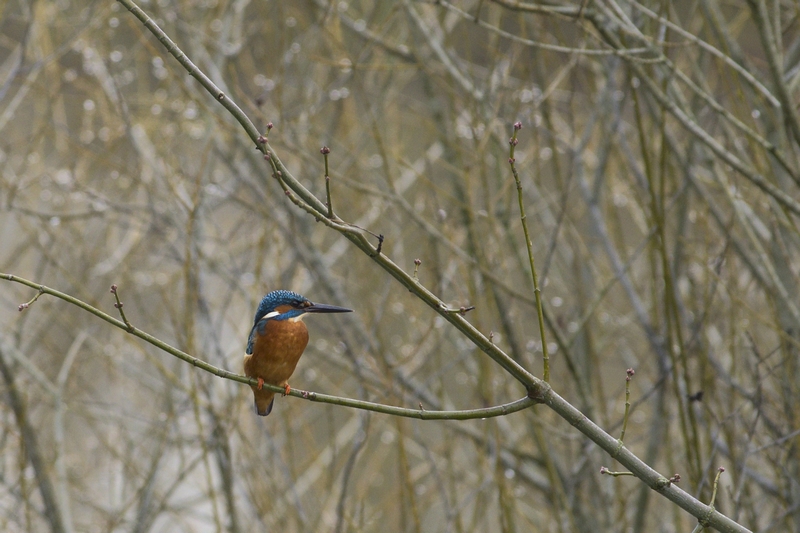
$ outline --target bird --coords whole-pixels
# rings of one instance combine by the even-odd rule
[[[308,313],[339,313],[352,312],[352,309],[325,304],[313,303],[303,296],[288,290],[275,290],[267,294],[262,298],[255,314],[253,326],[250,332],[244,357],[244,371],[246,376],[257,379],[257,385],[251,385],[254,394],[256,413],[261,416],[268,416],[273,408],[275,392],[263,388],[264,383],[284,387],[284,395],[289,394],[291,387],[287,383],[308,343],[309,338],[308,331],[303,319]]]

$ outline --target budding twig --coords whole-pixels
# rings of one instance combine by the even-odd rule
[[[534,291],[537,307],[537,311],[540,334],[542,343],[543,361],[543,381],[549,382],[550,371],[549,364],[549,356],[544,325],[544,319],[541,298],[541,291],[539,287],[535,267],[532,245],[529,234],[523,199],[523,192],[520,178],[515,165],[515,148],[518,144],[517,133],[522,127],[522,123],[518,121],[514,124],[512,137],[509,140],[510,147],[508,160],[516,183],[520,213],[529,259]]]
[[[110,288],[110,292],[114,295],[116,301],[114,307],[118,310],[122,320],[125,324],[129,332],[134,329],[131,323],[127,319],[123,310],[123,304],[120,300],[118,293],[118,288],[116,284],[112,284]]]
[[[21,304],[19,304],[18,309],[19,312],[21,312],[28,308],[31,305],[38,300],[39,297],[44,293],[44,289],[40,288],[36,295],[29,301]]]
[[[331,197],[331,192],[330,183],[331,179],[329,174],[329,170],[328,155],[331,150],[327,146],[323,146],[320,151],[323,156],[324,160],[325,171],[324,175],[326,184],[326,189],[328,214],[328,218],[333,218],[333,211]]]
[[[630,401],[630,383],[635,372],[633,368],[626,369],[626,380],[625,403],[625,408],[621,433],[619,440],[620,444],[624,443],[623,442],[627,426],[631,404]]]

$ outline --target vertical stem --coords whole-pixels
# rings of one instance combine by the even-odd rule
[[[619,442],[623,444],[628,421],[631,404],[630,401],[630,384],[632,377],[635,373],[633,369],[629,368],[626,372],[627,376],[626,377],[625,404],[625,408],[624,412],[623,423]]]
[[[323,146],[320,151],[323,156],[324,160],[325,171],[324,175],[326,184],[327,208],[328,212],[328,218],[333,218],[333,211],[331,197],[330,179],[329,170],[328,155],[330,152],[330,148]]]
[[[521,122],[515,122],[512,136],[509,142],[510,146],[509,159],[509,163],[516,183],[520,213],[530,265],[535,297],[537,306],[537,313],[542,346],[543,358],[543,381],[549,382],[550,373],[549,364],[549,357],[544,326],[544,320],[541,299],[541,291],[538,285],[538,281],[535,269],[534,257],[532,251],[532,244],[529,235],[524,207],[522,187],[518,172],[516,168],[514,154],[515,148],[518,143],[517,137],[517,133],[522,127]]]

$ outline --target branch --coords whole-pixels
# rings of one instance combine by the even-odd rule
[[[315,402],[326,403],[409,418],[415,418],[423,420],[463,420],[491,418],[511,414],[540,403],[528,396],[512,402],[492,407],[466,410],[451,410],[429,411],[422,409],[411,409],[313,392],[293,388],[288,395]],[[0,273],[0,279],[19,283],[35,289],[41,294],[54,296],[80,308],[178,358],[218,377],[253,386],[258,386],[258,380],[219,368],[178,349],[152,335],[134,327],[130,322],[117,319],[77,298],[65,293],[11,274]],[[264,383],[263,387],[278,393],[283,393],[285,388]]]

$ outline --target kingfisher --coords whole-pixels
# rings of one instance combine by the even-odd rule
[[[265,383],[284,387],[284,396],[291,391],[288,381],[307,345],[309,338],[308,331],[303,319],[307,313],[337,313],[352,312],[351,309],[325,304],[313,303],[306,298],[294,292],[286,290],[277,290],[264,295],[255,314],[253,326],[249,335],[244,362],[244,371],[246,376],[257,379],[258,384],[251,387],[254,394],[256,411],[259,416],[268,416],[273,407],[275,393],[262,387]]]

